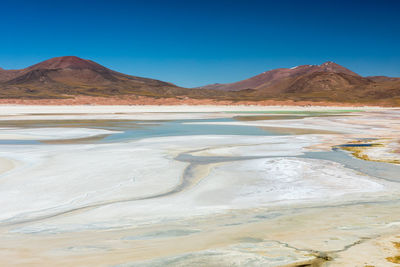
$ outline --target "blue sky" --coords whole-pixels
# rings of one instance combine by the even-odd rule
[[[400,1],[322,1],[304,1],[213,0],[195,0],[179,1],[175,0],[109,1],[93,0],[45,1],[1,0],[0,5],[0,67],[7,69],[23,68],[51,57],[73,55],[92,60],[112,69],[133,75],[154,78],[175,83],[181,86],[192,87],[217,82],[221,83],[238,81],[271,69],[306,64],[320,64],[326,61],[333,61],[363,75],[377,75],[400,76]]]

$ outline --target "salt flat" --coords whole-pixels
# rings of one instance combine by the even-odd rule
[[[396,252],[389,249],[391,241],[397,241],[400,229],[400,165],[355,159],[345,150],[338,149],[338,145],[365,140],[391,140],[378,147],[382,155],[398,156],[396,145],[400,128],[396,119],[400,114],[396,109],[365,108],[346,113],[346,108],[254,107],[98,107],[87,106],[72,108],[8,106],[1,110],[0,138],[6,142],[0,144],[0,265],[9,266],[287,266],[310,264],[325,266],[391,266],[386,258]],[[251,111],[251,116],[265,115],[268,110],[304,112],[304,117],[289,119],[276,114],[272,118],[249,121],[235,119],[245,111]],[[354,255],[348,251],[358,251],[358,246],[375,253]],[[296,133],[286,133],[283,128],[304,129]],[[329,116],[311,113],[316,111],[329,112]],[[22,139],[37,143],[20,143]],[[80,140],[87,137],[98,137],[94,139]]]
[[[100,135],[116,133],[116,131],[112,131],[100,129],[73,128],[66,128],[61,131],[58,129],[50,128],[46,128],[42,127],[44,128],[31,129],[27,132],[26,129],[14,128],[0,128],[0,140],[47,140],[70,139],[74,139],[90,137]]]

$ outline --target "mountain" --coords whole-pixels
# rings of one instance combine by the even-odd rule
[[[368,76],[365,78],[367,78],[373,81],[378,82],[397,81],[400,81],[400,78],[393,77],[381,76]]]
[[[268,71],[247,79],[233,83],[225,84],[215,84],[199,87],[200,90],[212,90],[225,92],[238,93],[246,91],[246,99],[264,99],[283,100],[306,101],[321,101],[351,103],[383,103],[393,105],[400,105],[400,78],[396,78],[383,76],[375,76],[363,77],[348,69],[333,62],[326,62],[320,65],[304,65],[291,68],[281,68]]]
[[[19,70],[6,70],[2,68],[0,68],[0,83],[11,79],[13,78],[17,75],[18,71]]]
[[[333,62],[326,62],[320,65],[304,65],[291,68],[282,68],[276,69],[269,71],[264,72],[251,78],[233,83],[223,84],[216,84],[208,85],[198,88],[207,89],[214,89],[228,91],[237,91],[247,89],[261,90],[264,89],[269,88],[285,80],[317,72],[322,72],[343,73],[355,76],[359,76],[359,75]]]
[[[143,96],[160,99],[167,98],[184,100],[190,104],[192,99],[201,99],[209,103],[215,103],[215,101],[226,100],[230,103],[239,101],[282,100],[325,102],[386,104],[400,106],[400,78],[395,78],[383,76],[375,76],[363,77],[344,67],[332,62],[327,62],[320,65],[304,65],[296,67],[271,70],[245,80],[228,84],[215,84],[192,89],[179,87],[170,83],[152,79],[128,75],[111,70],[95,62],[73,56],[64,56],[50,59],[20,70],[5,70],[0,68],[0,98],[7,99],[34,99],[73,98],[77,96],[91,96],[112,97],[116,96],[122,99],[126,96]]]
[[[116,95],[133,94],[153,96],[160,96],[185,94],[188,90],[169,83],[157,80],[127,75],[109,69],[92,61],[73,56],[64,56],[50,59],[20,70],[8,70],[0,69],[0,98],[16,98],[20,97],[37,98],[60,98],[72,95],[111,96]]]

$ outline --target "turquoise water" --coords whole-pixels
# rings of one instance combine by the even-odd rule
[[[113,134],[104,138],[102,142],[111,142],[129,140],[153,137],[176,136],[205,135],[242,135],[261,136],[284,135],[288,135],[282,133],[270,131],[256,127],[250,126],[224,125],[202,124],[189,124],[199,122],[203,123],[208,122],[221,122],[232,121],[232,119],[211,119],[203,120],[180,120],[161,122],[154,122],[158,124],[151,124],[149,125],[137,123],[135,128],[124,127],[116,130],[125,131],[122,133]]]
[[[124,120],[97,120],[93,119],[62,120],[18,120],[0,121],[0,127],[13,127],[26,129],[33,128],[67,128],[71,127],[82,128],[105,129],[119,132],[96,138],[71,139],[69,143],[99,143],[120,142],[145,138],[175,136],[208,135],[236,135],[259,136],[291,135],[296,133],[279,128],[279,124],[276,124],[277,128],[273,128],[238,125],[228,125],[206,124],[216,122],[237,122],[237,120],[244,120],[248,117],[252,120],[259,119],[259,116],[244,117],[240,116],[229,118],[203,119],[194,119],[154,121]],[[297,112],[264,112],[275,114],[271,119],[301,119],[314,116],[318,117],[335,115],[333,111],[329,112],[302,112],[301,114]],[[13,144],[17,145],[26,144],[51,144],[55,140],[50,141],[28,140],[0,140],[0,144]],[[336,116],[343,116],[342,112],[337,112]],[[201,124],[190,124],[192,123],[203,123]],[[296,116],[290,115],[286,114],[293,114]]]
[[[342,164],[344,167],[358,171],[367,175],[386,180],[394,182],[400,182],[400,165],[393,164],[381,162],[368,161],[356,158],[352,156],[348,153],[342,150],[334,147],[331,151],[325,152],[308,152],[304,154],[303,158],[307,158],[328,160],[336,162]]]
[[[120,132],[93,138],[71,139],[70,144],[79,143],[104,143],[121,142],[146,138],[156,137],[179,136],[208,135],[232,135],[255,136],[267,136],[290,135],[285,131],[280,132],[279,128],[271,129],[251,126],[235,125],[193,124],[189,123],[225,122],[234,121],[234,118],[221,118],[217,119],[203,119],[160,121],[141,121],[119,120],[86,120],[28,121],[24,122],[18,121],[3,121],[1,127],[22,127],[29,131],[29,128],[48,127],[60,128],[73,127],[93,128],[120,131]],[[400,166],[394,164],[366,161],[355,158],[338,148],[334,148],[331,152],[309,152],[300,157],[308,158],[323,159],[333,161],[341,164],[348,168],[364,173],[371,176],[387,180],[400,182]],[[31,140],[0,140],[0,145],[51,145],[52,143],[47,141]],[[246,160],[241,158],[233,159],[229,157],[222,159],[218,157],[203,159],[207,161],[213,161]]]
[[[41,142],[36,140],[0,140],[0,145],[20,145],[37,144],[41,144]]]
[[[31,128],[49,127],[54,128],[62,128],[71,127],[86,128],[103,129],[117,131],[122,133],[115,133],[98,138],[88,138],[84,140],[75,139],[77,143],[101,143],[120,142],[145,138],[157,137],[176,136],[207,135],[240,135],[261,136],[288,135],[288,133],[280,132],[275,130],[271,131],[262,128],[250,126],[230,125],[196,124],[189,124],[192,123],[220,122],[228,122],[234,120],[230,118],[223,118],[219,119],[207,119],[185,120],[161,121],[130,121],[126,120],[120,121],[89,120],[75,121],[68,120],[48,121],[36,121],[18,122],[16,121],[2,122],[2,127],[22,127],[28,131]],[[0,145],[44,144],[50,142],[35,140],[0,140]]]

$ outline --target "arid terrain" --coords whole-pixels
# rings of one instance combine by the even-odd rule
[[[191,105],[169,106],[90,106],[86,105],[50,106],[4,105],[0,111],[0,211],[0,266],[272,266],[343,266],[354,267],[398,265],[400,234],[400,169],[399,110],[379,107],[325,107],[195,106]]]
[[[400,0],[304,0],[129,0],[35,0],[0,0],[1,39],[0,44],[0,267],[400,267]]]
[[[99,97],[93,96],[84,96],[80,95],[67,98],[37,99],[15,98],[11,99],[7,98],[3,99],[0,98],[0,104],[5,105],[147,105],[171,106],[180,105],[189,105],[200,106],[204,105],[229,106],[240,106],[244,105],[249,106],[278,106],[307,107],[314,106],[318,107],[322,106],[339,107],[353,107],[374,106],[391,107],[394,105],[383,101],[379,101],[363,103],[353,103],[341,102],[323,101],[271,100],[260,100],[256,101],[248,100],[224,100],[204,98],[174,97],[157,98],[144,96],[139,96],[135,95]]]
[[[38,103],[45,104],[49,103],[58,104],[103,104],[102,98],[108,98],[112,103],[121,104],[237,104],[273,105],[272,103],[298,105],[320,105],[324,103],[351,105],[367,105],[400,106],[400,78],[377,76],[363,77],[344,67],[332,62],[327,62],[320,65],[307,65],[271,70],[245,80],[234,83],[208,85],[196,88],[182,88],[171,83],[152,79],[127,75],[109,69],[91,61],[72,56],[67,56],[50,59],[21,70],[8,70],[0,69],[0,103],[22,103],[33,104]]]

